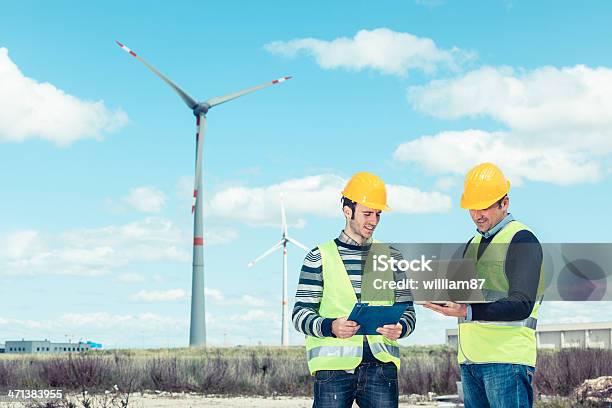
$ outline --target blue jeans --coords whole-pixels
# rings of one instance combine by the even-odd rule
[[[314,401],[313,408],[350,408],[355,400],[360,408],[398,408],[398,386],[397,367],[392,363],[378,363],[363,363],[356,368],[354,373],[348,373],[342,370],[320,370],[315,373],[314,388]]]
[[[461,377],[464,395],[465,408],[514,408],[533,407],[533,393],[532,384],[535,368],[526,365],[499,363],[489,363],[487,364],[461,364]]]

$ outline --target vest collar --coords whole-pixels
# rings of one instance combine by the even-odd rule
[[[515,220],[512,214],[508,213],[506,217],[502,219],[499,223],[489,230],[483,233],[477,229],[477,231],[483,238],[488,239],[494,236],[495,235],[510,222]]]

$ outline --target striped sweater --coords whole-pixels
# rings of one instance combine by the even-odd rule
[[[332,334],[331,326],[334,319],[321,317],[318,312],[323,293],[323,280],[321,255],[317,246],[307,254],[302,266],[292,316],[294,327],[300,332],[307,335],[317,337],[336,337]],[[361,301],[361,282],[364,260],[371,245],[361,246],[343,231],[335,241],[340,255],[350,279],[358,301]],[[402,327],[402,338],[407,336],[415,329],[416,317],[410,291],[406,290],[395,290],[395,301],[401,303],[408,303],[408,307],[400,319]],[[398,260],[402,259],[401,253],[391,247],[391,257]],[[396,280],[403,277],[396,276]]]

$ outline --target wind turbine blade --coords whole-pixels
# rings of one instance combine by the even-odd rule
[[[261,255],[249,263],[248,266],[249,268],[253,266],[253,265],[269,255],[275,251],[283,246],[283,240],[282,240],[276,244]]]
[[[208,104],[212,107],[229,101],[237,98],[244,95],[267,87],[281,83],[293,77],[287,76],[259,85],[242,90],[238,92],[218,97],[214,97],[204,102]]]
[[[171,87],[192,110],[197,106],[197,102],[190,96],[173,82],[168,78],[161,73],[132,50],[123,44],[118,41],[115,42],[125,51],[137,59],[145,65],[149,69],[159,77]]]
[[[301,248],[307,252],[311,251],[310,250],[309,248],[302,244],[298,241],[292,238],[288,237],[287,236],[287,240],[293,244]]]
[[[195,210],[195,208],[197,197],[197,192],[201,175],[202,170],[202,152],[205,132],[206,130],[206,119],[205,115],[201,114],[197,117],[197,125],[198,131],[196,145],[196,159],[194,181],[194,192],[192,208],[192,214]]]
[[[282,193],[280,194],[281,210],[282,226],[282,230],[283,236],[287,237],[287,227],[286,214],[284,204],[283,195]]]

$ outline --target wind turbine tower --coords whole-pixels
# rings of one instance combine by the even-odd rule
[[[309,248],[293,238],[289,237],[288,232],[285,210],[282,193],[280,197],[281,205],[281,223],[282,237],[280,241],[248,264],[249,268],[272,253],[281,248],[283,251],[283,265],[282,288],[282,317],[281,340],[281,345],[286,348],[289,344],[289,337],[288,333],[289,323],[288,300],[287,289],[287,244],[291,243],[304,250],[309,253]]]
[[[204,289],[203,224],[203,207],[201,202],[202,192],[202,158],[203,144],[206,127],[206,115],[211,108],[250,93],[285,81],[291,78],[290,76],[280,78],[276,80],[252,87],[233,93],[208,99],[199,103],[168,78],[161,73],[132,50],[120,42],[116,41],[122,49],[142,63],[174,90],[193,113],[196,118],[196,157],[192,211],[194,218],[193,255],[190,337],[189,346],[206,346],[205,299]]]

